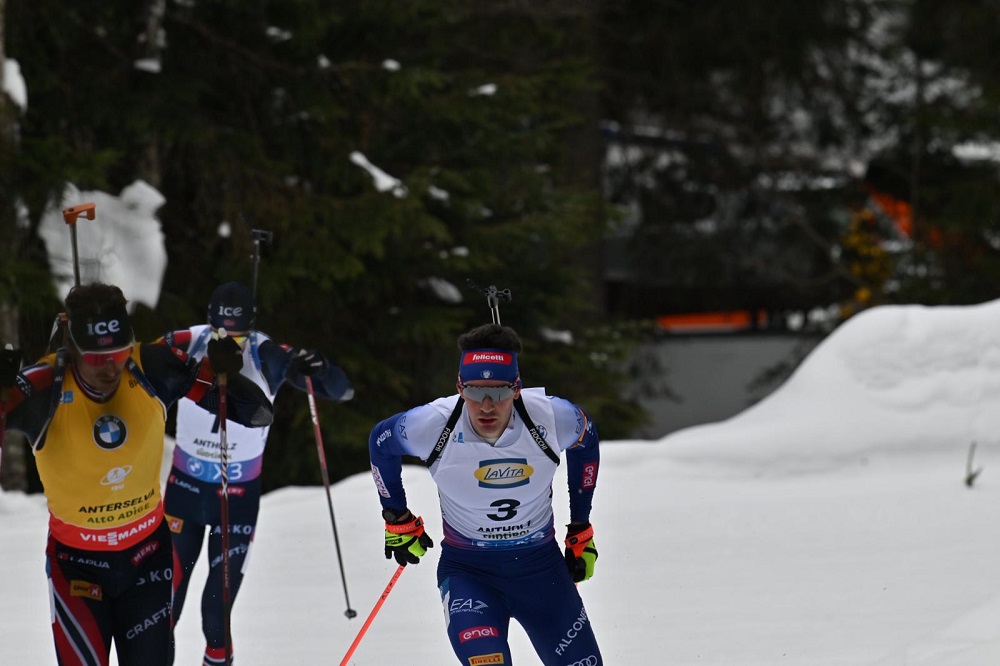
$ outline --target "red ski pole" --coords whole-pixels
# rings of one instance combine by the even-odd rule
[[[231,609],[232,605],[229,544],[229,528],[228,474],[227,413],[227,373],[218,373],[220,434],[221,500],[221,511],[220,528],[221,532],[223,625],[224,637],[224,666],[231,666],[233,657],[231,631]],[[220,338],[226,337],[226,329],[219,329]]]
[[[393,588],[396,582],[405,568],[405,565],[400,565],[397,569],[356,637],[341,662],[339,666],[347,666],[349,660],[352,655],[363,638],[367,630]]]

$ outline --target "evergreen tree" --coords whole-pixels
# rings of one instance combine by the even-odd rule
[[[758,303],[800,308],[849,301],[855,294],[870,294],[861,306],[887,302],[960,303],[983,301],[996,295],[983,275],[996,273],[995,162],[974,164],[957,157],[954,149],[968,143],[989,143],[997,136],[993,43],[998,25],[994,5],[975,1],[853,0],[845,2],[722,2],[654,4],[607,3],[602,24],[607,31],[606,104],[623,157],[609,165],[610,197],[633,211],[623,232],[622,264],[641,268],[638,297],[663,309],[755,308]],[[891,278],[874,282],[855,268],[852,223],[864,214],[873,214],[892,232],[871,238],[891,266]]]
[[[593,303],[592,269],[578,258],[601,239],[606,218],[597,189],[573,176],[563,153],[569,139],[596,124],[573,105],[594,82],[587,55],[573,37],[585,16],[564,3],[373,2],[349,3],[222,0],[206,3],[150,3],[141,7],[87,0],[69,2],[11,0],[11,19],[25,28],[13,36],[12,49],[22,54],[33,97],[26,135],[33,161],[25,170],[35,216],[48,195],[64,182],[116,192],[139,175],[152,180],[168,200],[160,211],[170,261],[159,307],[136,318],[143,337],[203,321],[206,298],[218,282],[250,278],[251,227],[274,231],[274,244],[263,248],[258,291],[258,326],[279,340],[323,350],[348,372],[358,391],[354,402],[320,406],[334,476],[365,468],[367,432],[377,419],[454,389],[458,333],[489,318],[485,301],[464,285],[467,279],[511,289],[515,300],[504,308],[504,322],[519,329],[526,341],[526,379],[530,385],[547,384],[591,409],[605,436],[624,436],[639,417],[638,407],[619,400],[615,358],[624,348],[618,336],[599,333],[600,303]],[[279,396],[266,479],[271,485],[319,480],[304,397],[287,390]],[[571,346],[541,339],[541,327],[577,331]]]

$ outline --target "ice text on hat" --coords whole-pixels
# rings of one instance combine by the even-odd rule
[[[109,321],[87,322],[86,326],[88,334],[92,336],[96,335],[103,336],[119,332],[121,329],[121,322],[115,318]]]
[[[220,305],[217,314],[222,317],[239,317],[243,315],[243,306],[230,306]]]

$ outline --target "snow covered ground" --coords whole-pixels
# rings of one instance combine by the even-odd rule
[[[659,441],[605,442],[593,517],[600,554],[595,579],[580,585],[608,665],[668,664],[672,666],[979,666],[1000,663],[1000,455],[1000,316],[1000,301],[973,307],[886,307],[860,314],[824,341],[785,385],[760,404],[724,422],[678,431]],[[348,620],[323,488],[286,488],[265,496],[251,566],[232,618],[238,665],[338,664],[396,568],[382,557],[382,530],[376,494],[368,475],[357,475],[333,486],[333,497],[354,620]],[[0,493],[0,570],[2,574],[0,665],[54,665],[43,560],[46,516],[42,497]],[[434,581],[437,547],[420,565],[407,567],[352,659],[352,665],[453,664]],[[435,490],[424,469],[404,470],[412,508],[425,515],[431,535],[441,535]],[[177,664],[198,665],[202,648],[196,604],[190,604],[177,629]],[[513,642],[516,663],[538,663],[525,637],[515,627]],[[977,442],[975,465],[984,470],[971,489],[964,484],[970,443]],[[557,519],[566,520],[565,484],[557,479]],[[194,591],[205,576],[203,560],[195,571]]]

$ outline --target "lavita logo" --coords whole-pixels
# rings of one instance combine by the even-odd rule
[[[528,484],[534,471],[533,467],[529,465],[527,459],[520,458],[516,459],[497,459],[481,461],[478,469],[474,471],[474,476],[479,482],[479,487],[490,488],[510,488],[522,486]]]

